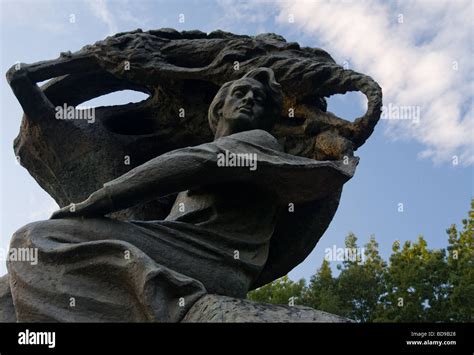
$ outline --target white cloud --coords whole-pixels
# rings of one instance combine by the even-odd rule
[[[414,139],[427,147],[419,156],[432,158],[435,163],[450,161],[456,154],[463,165],[474,165],[473,145],[474,129],[474,118],[472,108],[472,81],[473,67],[472,38],[473,4],[471,0],[461,1],[401,1],[390,5],[381,1],[369,0],[365,1],[314,1],[278,2],[279,9],[278,22],[287,22],[288,13],[294,14],[295,20],[294,25],[307,34],[315,36],[327,50],[338,58],[350,58],[353,69],[372,75],[383,88],[385,105],[410,106],[420,106],[421,112],[419,124],[398,120],[388,120],[387,135],[396,138]]]
[[[114,17],[108,8],[106,0],[86,0],[85,2],[89,7],[93,14],[105,24],[107,25],[109,34],[110,35],[114,34],[118,32],[118,27],[116,21]]]
[[[348,59],[352,69],[372,76],[383,88],[385,106],[390,104],[400,107],[414,106],[420,109],[419,124],[412,120],[385,120],[386,134],[393,139],[415,140],[426,148],[419,153],[421,158],[430,158],[437,164],[451,161],[455,154],[462,165],[474,165],[474,120],[472,102],[474,61],[472,52],[474,3],[470,0],[438,0],[434,1],[410,0],[389,3],[378,0],[326,0],[270,1],[262,0],[254,6],[254,10],[269,16],[269,9],[273,7],[277,23],[289,30],[293,28],[311,37],[340,63]],[[240,10],[238,2],[229,13],[245,21],[243,14],[251,12],[248,2]],[[290,14],[295,18],[293,24],[288,21]],[[259,20],[259,14],[253,13],[253,20]]]

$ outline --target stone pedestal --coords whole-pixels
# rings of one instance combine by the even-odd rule
[[[354,321],[325,312],[302,306],[291,306],[260,303],[242,299],[237,299],[224,296],[214,295],[206,295],[196,302],[184,318],[182,322],[218,322],[241,323],[251,323],[290,322],[290,323],[303,322],[345,323]]]

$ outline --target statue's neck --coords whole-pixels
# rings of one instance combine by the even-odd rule
[[[218,124],[215,135],[214,140],[215,140],[222,137],[227,136],[244,131],[252,129],[253,128],[249,128],[246,124],[245,126],[236,122],[233,125],[232,122],[225,122],[225,124]]]
[[[216,130],[214,140],[216,140],[222,137],[231,135],[238,132],[236,132],[228,126],[221,126],[219,125]]]

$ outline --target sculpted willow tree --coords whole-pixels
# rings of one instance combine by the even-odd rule
[[[327,228],[338,206],[343,184],[353,176],[358,160],[353,153],[371,134],[380,116],[382,90],[371,78],[338,66],[326,52],[289,43],[278,35],[240,36],[219,31],[208,34],[197,31],[179,32],[167,29],[121,33],[72,53],[64,53],[56,60],[13,66],[6,76],[25,113],[15,149],[21,163],[62,208],[47,221],[36,222],[19,229],[12,238],[11,249],[38,248],[40,261],[34,266],[26,262],[8,262],[9,280],[16,319],[23,321],[130,321],[277,320],[265,309],[246,301],[235,301],[233,312],[221,312],[211,305],[224,302],[220,295],[243,299],[248,291],[283,276],[307,257]],[[151,95],[147,100],[134,104],[96,108],[94,121],[56,119],[57,107],[76,106],[94,97],[124,89],[138,90]],[[361,91],[368,97],[368,109],[364,116],[351,123],[326,111],[325,97],[348,91]],[[236,159],[239,163],[222,164],[222,157]],[[252,307],[260,309],[261,318],[251,319],[257,312]],[[35,83],[53,78],[39,88]]]

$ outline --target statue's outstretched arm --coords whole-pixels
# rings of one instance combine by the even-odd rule
[[[61,76],[80,71],[88,71],[99,68],[99,67],[92,56],[82,55],[70,56],[66,55],[54,60],[43,61],[32,64],[18,63],[11,67],[6,74],[6,79],[20,103],[25,113],[29,119],[34,120],[50,117],[54,117],[56,111],[53,105],[44,93],[37,83],[45,80]]]
[[[133,206],[133,205],[173,193],[208,185],[221,183],[240,182],[252,183],[274,192],[276,196],[284,202],[300,202],[319,199],[331,193],[352,177],[358,160],[354,157],[347,163],[332,161],[317,161],[288,154],[281,151],[274,137],[268,133],[260,130],[253,130],[221,138],[213,142],[172,151],[155,158],[135,168],[118,178],[107,183],[83,202],[65,207],[53,214],[52,218],[60,218],[68,216],[98,216]],[[252,170],[245,166],[235,167],[223,167],[218,164],[218,157],[228,153],[235,154],[243,153],[256,160],[256,169]]]
[[[226,180],[227,176],[225,169],[216,169],[216,159],[210,159],[211,155],[216,155],[209,147],[211,143],[193,147],[185,148],[172,151],[157,157],[131,170],[118,178],[107,183],[100,189],[91,194],[85,201],[67,206],[55,212],[51,218],[59,218],[79,216],[99,216],[130,207],[140,203],[173,193],[190,189],[197,186]]]

